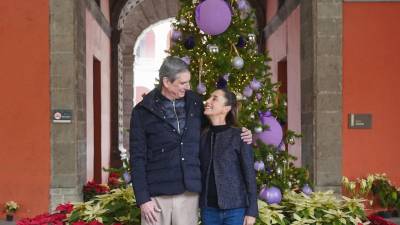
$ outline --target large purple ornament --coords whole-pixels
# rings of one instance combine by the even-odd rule
[[[260,118],[262,125],[267,125],[269,128],[258,134],[258,139],[259,139],[263,142],[268,145],[272,145],[276,147],[278,147],[282,140],[283,136],[283,132],[282,128],[280,124],[276,119],[276,118],[271,115],[270,116],[270,112],[265,112],[267,113],[262,113],[260,114]]]
[[[307,195],[311,195],[313,191],[312,190],[308,184],[305,184],[302,189],[302,192]]]
[[[231,22],[232,14],[230,6],[223,0],[206,0],[201,3],[196,7],[195,16],[196,23],[199,28],[205,33],[211,35],[217,35],[223,33],[229,26]]]
[[[263,200],[264,200],[269,204],[278,204],[280,203],[282,199],[282,195],[280,189],[276,187],[273,186],[269,188],[263,188],[260,192],[259,197]]]

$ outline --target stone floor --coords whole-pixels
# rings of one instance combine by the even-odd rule
[[[388,220],[399,225],[400,225],[400,217],[395,217],[391,218],[386,220]]]
[[[0,220],[0,225],[15,225],[15,221],[9,222],[4,220]]]

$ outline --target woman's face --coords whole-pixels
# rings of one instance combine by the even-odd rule
[[[221,90],[215,90],[211,95],[209,99],[207,99],[205,106],[204,114],[208,116],[217,116],[221,115],[222,116],[226,116],[229,111],[231,110],[231,106],[227,106],[225,105],[227,100],[223,91]]]

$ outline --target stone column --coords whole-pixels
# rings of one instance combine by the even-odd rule
[[[122,84],[123,92],[122,108],[123,110],[123,131],[124,129],[123,136],[123,145],[125,149],[129,149],[129,134],[131,114],[133,107],[133,103],[134,95],[133,90],[134,86],[133,77],[133,68],[134,60],[133,49],[133,45],[128,52],[122,52],[123,76],[122,74],[123,86]]]
[[[301,0],[301,92],[302,116],[301,118],[303,139],[302,140],[302,165],[308,167],[317,191],[331,189],[340,192],[342,172],[342,0]]]
[[[83,1],[79,0],[73,0],[69,1],[61,0],[50,0],[50,51],[51,109],[64,109],[72,111],[72,123],[64,124],[51,123],[51,167],[50,210],[54,209],[59,203],[70,201],[78,201],[82,200],[82,186],[86,179],[86,61],[85,56],[86,52],[85,13],[85,6]]]

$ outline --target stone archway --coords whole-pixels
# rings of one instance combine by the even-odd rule
[[[129,130],[130,116],[133,105],[133,71],[134,58],[133,51],[135,43],[139,35],[148,27],[156,22],[170,18],[175,17],[179,9],[179,0],[171,0],[167,1],[163,0],[128,0],[123,7],[116,24],[119,31],[119,38],[117,47],[118,83],[118,149],[123,152],[128,148],[129,140]]]

